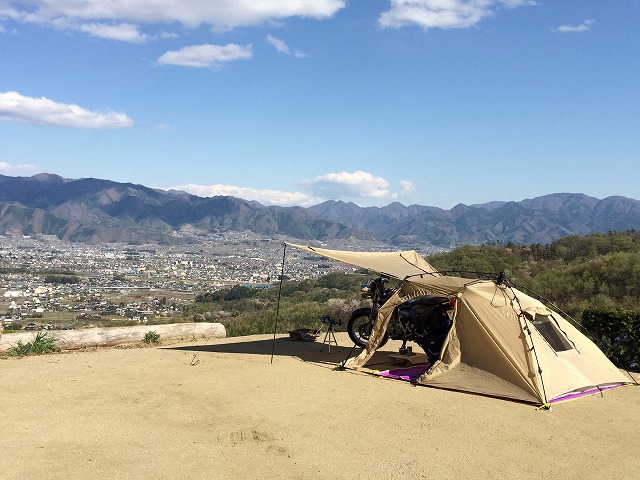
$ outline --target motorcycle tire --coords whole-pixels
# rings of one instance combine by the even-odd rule
[[[347,329],[349,336],[354,343],[361,348],[365,348],[367,345],[369,337],[368,328],[370,320],[371,308],[360,308],[353,312],[347,324]],[[388,335],[385,334],[378,348],[382,347],[388,340]]]

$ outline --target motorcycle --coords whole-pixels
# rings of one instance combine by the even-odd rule
[[[403,341],[399,353],[404,354],[410,352],[405,345],[409,341],[417,343],[425,352],[432,363],[439,358],[443,343],[452,324],[452,320],[449,313],[455,307],[455,299],[438,296],[420,296],[409,300],[399,305],[394,309],[385,334],[379,346],[380,348],[390,339]],[[352,312],[347,325],[348,333],[353,343],[362,348],[366,346],[378,313],[379,308],[391,297],[395,290],[386,286],[390,278],[381,276],[361,285],[361,293],[363,298],[370,299],[372,303],[371,307],[360,308]]]

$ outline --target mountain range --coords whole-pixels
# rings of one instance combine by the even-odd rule
[[[465,244],[508,243],[548,243],[565,235],[637,229],[640,225],[640,201],[620,196],[599,199],[578,193],[556,193],[517,202],[495,201],[478,205],[458,205],[449,210],[433,207],[395,203],[382,207],[364,207],[340,201],[328,201],[308,208],[265,206],[255,202],[227,196],[205,198],[178,191],[165,191],[132,184],[91,178],[66,179],[56,175],[43,173],[29,177],[13,177],[0,175],[0,235],[9,236],[35,235],[54,235],[64,240],[91,243],[119,242],[138,243],[167,243],[196,241],[204,235],[229,231],[251,231],[258,235],[287,237],[304,240],[360,239],[411,248],[427,246],[450,248]]]

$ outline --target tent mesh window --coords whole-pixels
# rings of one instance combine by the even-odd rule
[[[549,316],[536,315],[532,323],[536,329],[553,349],[557,352],[570,350],[573,348],[563,333],[562,333]]]

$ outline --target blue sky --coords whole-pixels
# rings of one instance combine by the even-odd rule
[[[269,204],[310,206],[328,199],[351,201],[363,206],[380,206],[395,202],[443,207],[500,200],[520,200],[557,192],[579,192],[599,198],[616,195],[639,199],[637,184],[640,177],[640,3],[636,0],[573,1],[475,0],[0,0],[0,173],[19,177],[45,172],[69,178],[93,177],[163,188],[178,188],[201,196],[230,195]]]

